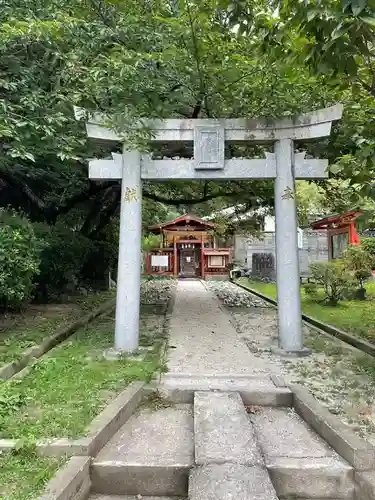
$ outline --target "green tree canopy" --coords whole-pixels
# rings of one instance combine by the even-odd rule
[[[346,102],[346,116],[330,140],[308,147],[308,153],[329,157],[336,165],[336,175],[351,176],[363,186],[371,184],[367,173],[372,161],[372,97],[363,86],[354,91],[354,87],[333,84],[326,74],[313,73],[303,58],[290,59],[286,54],[306,50],[301,38],[313,35],[300,33],[295,24],[287,24],[297,6],[291,2],[275,16],[274,11],[267,8],[268,2],[212,0],[167,1],[131,0],[70,0],[4,0],[0,14],[0,175],[2,190],[1,204],[22,208],[33,219],[55,223],[58,218],[75,216],[75,225],[86,235],[100,234],[117,212],[120,196],[118,182],[91,183],[87,179],[86,159],[93,156],[106,157],[110,152],[108,145],[97,145],[87,140],[83,124],[74,121],[73,104],[109,114],[112,124],[129,143],[144,147],[148,137],[147,129],[137,134],[132,127],[136,121],[151,117],[282,117],[330,105],[339,100]],[[243,203],[250,207],[272,206],[273,185],[267,182],[171,182],[163,184],[144,183],[144,197],[162,214],[161,202],[180,208],[221,198],[228,204]],[[262,51],[266,42],[271,48],[271,36],[278,21],[285,25],[279,51]],[[231,155],[263,156],[263,147],[231,149]],[[185,156],[190,152],[180,147],[170,154]]]
[[[374,137],[375,89],[375,3],[371,0],[310,0],[302,2],[298,0],[272,0],[257,17],[245,8],[231,20],[239,25],[239,33],[251,34],[259,39],[266,56],[285,60],[294,68],[304,67],[309,69],[311,74],[321,78],[322,84],[336,96],[336,100],[343,102],[345,106],[343,119],[336,127],[331,140],[322,142],[321,146],[328,156],[332,164],[331,173],[342,179],[349,179],[354,186],[352,202],[356,202],[357,195],[375,198]],[[242,5],[251,5],[252,1],[244,1]]]

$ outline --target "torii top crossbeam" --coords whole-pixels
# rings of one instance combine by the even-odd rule
[[[195,140],[194,133],[197,128],[207,128],[211,131],[215,129],[222,131],[224,141],[257,143],[262,142],[271,142],[285,138],[296,140],[308,140],[330,135],[332,122],[341,119],[343,108],[342,104],[337,104],[331,107],[304,114],[294,118],[290,117],[276,120],[237,118],[239,119],[182,119],[148,120],[138,127],[148,126],[154,133],[153,141],[162,142],[186,142]],[[95,139],[114,141],[121,141],[122,137],[113,130],[102,125],[106,122],[106,117],[101,114],[95,113],[87,116],[86,128],[88,136]],[[86,111],[80,108],[75,108],[75,117],[80,119],[86,116]]]

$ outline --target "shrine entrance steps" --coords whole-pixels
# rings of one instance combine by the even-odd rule
[[[170,332],[168,358],[168,372],[149,389],[155,390],[156,398],[146,399],[92,461],[91,469],[92,493],[89,500],[264,500],[354,500],[353,468],[320,438],[293,409],[293,393],[285,384],[278,373],[271,373],[272,366],[251,353],[236,331],[218,300],[201,281],[178,281],[174,307],[170,320]]]
[[[253,403],[262,403],[262,399],[257,400],[256,394],[260,387],[256,381],[250,398],[252,380],[247,380],[248,393],[202,390],[189,392],[182,397],[176,393],[158,407],[142,405],[99,453],[93,461],[91,470],[92,490],[90,500],[174,500],[180,499],[201,500],[234,500],[323,499],[345,500],[354,499],[353,469],[342,459],[289,407],[277,406],[277,399],[273,400],[273,406],[246,405],[246,398]],[[285,392],[281,391],[281,402],[285,401]]]

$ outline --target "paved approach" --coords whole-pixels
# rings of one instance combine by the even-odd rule
[[[178,282],[174,306],[170,322],[168,369],[169,376],[175,375],[197,376],[201,377],[234,375],[263,376],[278,369],[250,352],[248,348],[236,331],[230,320],[230,316],[221,308],[219,300],[206,287],[201,281],[190,280]]]

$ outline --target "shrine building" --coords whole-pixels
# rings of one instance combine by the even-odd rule
[[[330,216],[314,222],[311,226],[313,230],[320,230],[318,231],[327,230],[328,248],[328,253],[329,259],[335,259],[340,257],[347,247],[349,245],[361,243],[356,228],[356,220],[363,212],[358,210],[339,215]]]
[[[204,279],[217,278],[225,278],[229,276],[229,269],[232,258],[232,248],[218,248],[215,233],[216,224],[201,219],[192,215],[187,214],[165,223],[149,227],[150,232],[161,236],[160,247],[153,249],[145,254],[145,275],[160,275],[187,278],[200,278]]]

